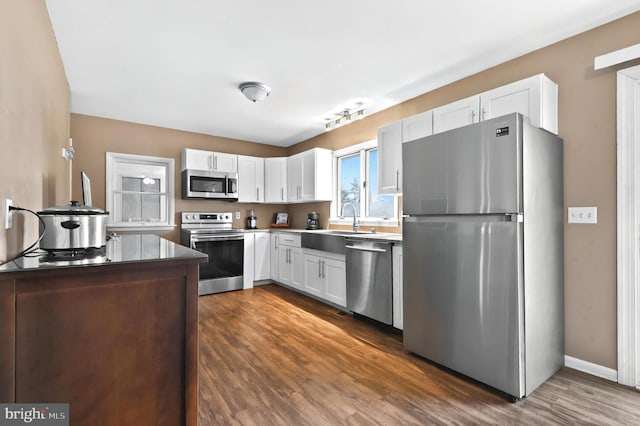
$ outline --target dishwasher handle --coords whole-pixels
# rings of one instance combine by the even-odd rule
[[[388,250],[378,248],[368,247],[362,247],[349,245],[345,245],[345,248],[349,249],[362,251],[375,252],[386,253],[387,251]]]

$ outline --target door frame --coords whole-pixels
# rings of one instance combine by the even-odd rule
[[[618,382],[629,386],[640,387],[640,325],[638,320],[640,316],[640,287],[638,283],[640,276],[639,268],[640,244],[638,244],[640,219],[640,171],[636,171],[636,166],[640,167],[640,65],[618,71],[617,76],[617,273],[618,339]]]

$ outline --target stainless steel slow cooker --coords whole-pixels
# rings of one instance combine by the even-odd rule
[[[106,245],[106,227],[108,216],[108,212],[98,208],[83,205],[76,201],[71,201],[69,205],[46,208],[38,213],[44,224],[44,235],[40,243],[40,248],[46,250],[76,250],[94,248],[99,248]],[[42,222],[40,231],[42,234]]]

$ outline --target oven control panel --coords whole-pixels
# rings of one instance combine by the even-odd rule
[[[232,223],[232,213],[228,212],[221,213],[219,212],[182,212],[181,214],[182,224],[223,224]]]

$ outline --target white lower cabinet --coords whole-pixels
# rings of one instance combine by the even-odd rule
[[[305,275],[304,292],[314,295],[318,297],[322,297],[324,293],[324,279],[322,273],[322,257],[306,253],[304,255]]]
[[[278,233],[277,243],[278,241],[278,281],[286,285],[303,290],[304,282],[304,266],[302,250],[300,244],[300,235],[289,233]]]
[[[270,234],[267,232],[257,232],[253,233],[255,237],[254,246],[255,259],[254,260],[254,281],[266,280],[270,279],[271,256],[270,249]]]
[[[346,277],[345,256],[338,254],[313,250],[304,250],[305,278],[305,282],[304,291],[317,297],[331,302],[342,307],[346,307]]]
[[[335,304],[343,307],[347,307],[346,298],[346,263],[343,256],[341,260],[326,258],[324,260],[324,270],[325,282],[323,298]]]
[[[393,295],[393,326],[398,329],[403,330],[403,246],[395,243],[392,250],[392,273]]]
[[[279,234],[277,233],[271,233],[270,236],[270,278],[275,281],[279,281],[279,246],[278,242]]]
[[[252,233],[244,233],[244,243],[243,276],[243,289],[253,288],[254,275],[255,267],[255,254],[254,250],[255,244],[255,235]]]

